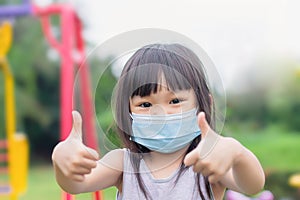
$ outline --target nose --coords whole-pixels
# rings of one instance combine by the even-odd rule
[[[165,111],[167,111],[162,105],[156,104],[152,106],[150,110],[150,115],[164,115],[169,114]]]
[[[167,106],[164,106],[160,104],[156,104],[152,106],[150,110],[150,113],[148,114],[153,115],[164,115],[177,113],[182,111],[180,110],[176,110],[178,109],[171,108]]]

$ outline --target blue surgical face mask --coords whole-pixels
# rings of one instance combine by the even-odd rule
[[[133,134],[130,139],[146,147],[151,150],[163,153],[171,153],[181,149],[185,147],[195,138],[201,134],[200,130],[197,123],[196,109],[191,110],[183,113],[163,115],[148,115],[131,113],[132,120],[132,130]]]

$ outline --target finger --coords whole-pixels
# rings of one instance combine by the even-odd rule
[[[212,175],[213,175],[213,171],[207,167],[204,167],[201,172],[202,175],[208,177]]]
[[[217,183],[220,179],[220,177],[215,174],[212,174],[208,176],[208,179],[209,183],[213,184]]]
[[[185,166],[190,166],[196,164],[196,163],[200,158],[200,152],[198,148],[199,146],[185,156],[184,161]]]
[[[202,139],[206,137],[208,132],[210,129],[210,127],[206,119],[205,114],[204,112],[200,112],[198,115],[198,125],[201,131],[201,137]]]
[[[97,161],[88,159],[86,158],[85,157],[79,165],[77,166],[82,167],[89,169],[95,168],[97,165]]]
[[[98,153],[98,152],[91,148],[85,146],[85,150],[83,154],[83,157],[91,160],[95,161],[99,160],[99,156],[100,157]]]
[[[82,118],[79,112],[78,111],[74,111],[72,112],[73,122],[73,127],[71,132],[70,137],[74,138],[79,139],[82,141]]]
[[[202,160],[209,156],[210,154],[214,152],[217,153],[214,150],[220,138],[221,138],[219,134],[215,133],[212,129],[209,129],[204,138],[205,139],[202,139],[197,148],[199,149],[200,153],[199,152],[201,161]]]
[[[202,164],[200,160],[198,160],[193,166],[193,171],[197,173],[202,173],[202,172],[204,169]]]
[[[90,168],[91,169],[96,168],[98,164],[97,161],[91,160],[86,160],[86,166]]]
[[[73,174],[71,178],[73,180],[79,182],[83,182],[85,178],[85,176],[81,174]]]
[[[76,174],[81,175],[90,174],[92,170],[92,168],[88,168],[85,166],[83,167],[77,167],[76,172],[73,173]]]

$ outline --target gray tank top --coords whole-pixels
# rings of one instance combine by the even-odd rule
[[[155,179],[152,175],[146,164],[142,158],[140,165],[140,176],[144,183],[146,190],[151,197],[147,199],[158,200],[174,200],[172,199],[181,200],[202,200],[199,193],[196,181],[198,176],[193,171],[191,167],[186,170],[182,172],[177,182],[176,181],[177,177],[179,174],[179,169],[174,172],[170,177],[163,179]],[[142,191],[139,186],[136,176],[133,172],[134,172],[129,156],[130,153],[129,150],[124,150],[124,163],[122,193],[117,193],[117,200],[144,200],[146,199]],[[205,188],[204,178],[201,174],[199,180],[201,190],[205,198],[205,199],[209,199],[208,193],[211,193],[211,187],[209,192]]]

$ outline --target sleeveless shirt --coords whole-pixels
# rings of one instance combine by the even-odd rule
[[[180,169],[177,169],[172,175],[167,178],[161,179],[157,179],[153,177],[151,173],[144,160],[141,158],[140,167],[140,176],[143,182],[148,195],[148,199],[155,200],[202,200],[199,193],[198,188],[196,181],[199,181],[202,193],[205,198],[205,200],[209,199],[208,193],[212,191],[207,191],[205,187],[204,177],[201,174],[199,179],[197,179],[197,174],[192,170],[192,166],[188,168],[181,173],[179,178],[177,179]],[[141,189],[140,188],[129,157],[130,151],[128,150],[124,150],[124,161],[123,178],[122,193],[117,193],[117,200],[144,200],[146,199]]]

